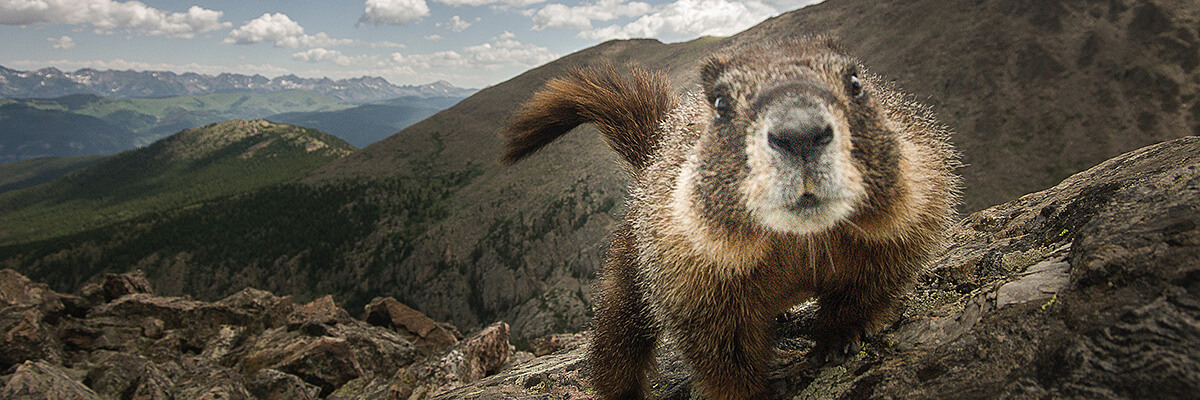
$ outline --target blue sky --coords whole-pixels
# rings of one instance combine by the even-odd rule
[[[728,36],[773,16],[822,0],[419,0],[195,0],[191,1],[53,0],[0,0],[0,65],[21,71],[52,67],[68,71],[83,68],[129,70],[166,70],[178,72],[261,74],[270,77],[288,74],[310,77],[350,78],[367,75],[383,77],[396,84],[421,84],[444,79],[458,86],[479,88],[501,82],[532,67],[612,38],[649,37],[672,43],[706,35]]]

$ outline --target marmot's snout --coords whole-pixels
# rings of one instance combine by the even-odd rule
[[[763,225],[779,231],[805,233],[826,229],[846,217],[861,196],[860,183],[844,142],[850,139],[847,124],[839,119],[836,95],[814,83],[789,82],[765,91],[753,103],[757,120],[751,134],[756,137],[746,144],[757,149],[748,149],[751,176],[763,190],[747,192],[751,211]]]
[[[770,147],[786,159],[794,162],[809,163],[815,160],[834,139],[834,130],[830,115],[824,108],[806,101],[784,101],[773,105],[768,116],[767,140]]]

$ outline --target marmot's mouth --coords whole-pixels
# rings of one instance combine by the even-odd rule
[[[820,205],[821,201],[812,193],[804,193],[795,201],[791,203],[786,207],[789,211],[798,212],[808,211]]]

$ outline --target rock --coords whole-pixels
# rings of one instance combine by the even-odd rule
[[[553,334],[531,340],[529,344],[529,347],[534,356],[538,357],[548,355],[568,347],[574,347],[573,345],[580,343],[586,340],[585,334]]]
[[[240,375],[228,369],[216,367],[199,368],[192,371],[181,379],[173,391],[174,398],[179,399],[210,400],[249,400],[254,399],[243,384]]]
[[[0,371],[4,371],[15,365],[24,363],[30,360],[45,360],[54,363],[61,363],[64,358],[63,346],[54,333],[54,329],[45,320],[46,314],[31,305],[0,307]]]
[[[347,382],[364,374],[355,357],[354,353],[345,339],[333,338],[321,338],[303,345],[291,352],[275,366],[280,370],[295,375],[308,382],[320,387],[322,395],[327,395]]]
[[[310,384],[293,375],[272,369],[260,369],[246,386],[250,393],[256,398],[262,400],[318,400],[321,388]]]
[[[110,351],[99,351],[94,353],[89,361],[85,364],[89,371],[85,380],[88,386],[102,396],[113,398],[131,398],[151,400],[155,399],[172,399],[171,390],[174,385],[173,375],[150,360],[140,356]]]
[[[321,388],[321,395],[325,396],[349,381],[364,374],[347,339],[327,337],[312,337],[293,331],[288,331],[284,328],[277,328],[264,333],[246,354],[241,364],[241,370],[247,373],[253,373],[263,368],[274,369],[297,376],[307,382]]]
[[[241,313],[251,316],[265,328],[272,328],[286,325],[289,319],[296,311],[297,305],[293,303],[291,297],[280,297],[266,291],[251,288],[247,288],[214,303],[214,306],[237,310]]]
[[[366,321],[371,324],[393,329],[414,344],[421,353],[425,355],[434,354],[456,343],[457,339],[456,335],[425,315],[403,304],[391,297],[375,299],[365,307],[366,313]]]
[[[228,364],[234,349],[242,344],[247,338],[248,333],[246,328],[242,326],[226,325],[222,325],[219,329],[214,338],[208,341],[200,355],[200,357],[216,364]]]
[[[336,391],[330,394],[326,399],[331,400],[406,400],[411,398],[411,389],[404,391],[408,386],[400,385],[398,380],[394,385],[392,376],[373,376],[364,376],[348,382]]]
[[[295,309],[291,315],[287,318],[287,324],[293,326],[298,326],[308,322],[313,322],[328,325],[332,325],[342,323],[346,323],[352,320],[349,314],[335,303],[331,295],[326,295]]]
[[[899,319],[870,341],[863,351],[842,365],[815,367],[807,362],[813,306],[801,307],[781,320],[778,354],[771,380],[779,398],[1187,398],[1200,391],[1200,263],[1200,137],[1187,137],[1129,152],[1069,178],[1053,188],[970,215],[952,233],[953,245],[924,272],[911,292]],[[584,351],[582,345],[520,364],[488,378],[441,393],[438,399],[550,399],[591,398],[581,364]],[[668,343],[659,351],[659,375],[651,384],[656,398],[689,398],[689,374],[677,351]]]
[[[345,338],[355,351],[355,358],[364,369],[378,375],[389,376],[395,373],[399,368],[410,364],[422,356],[415,346],[400,335],[384,328],[373,326],[360,322],[350,324],[335,325],[332,329],[332,334],[336,337]]]
[[[104,277],[103,283],[101,284],[102,294],[106,301],[111,301],[130,294],[153,294],[152,287],[141,270],[136,270],[132,272],[119,274],[106,273]]]
[[[392,392],[401,394],[401,398],[412,396],[419,398],[432,396],[468,383],[474,382],[499,371],[507,362],[512,350],[508,340],[508,325],[503,322],[498,322],[484,328],[473,335],[435,356],[429,357],[400,371],[393,380]]]
[[[100,396],[71,375],[67,369],[40,360],[38,361],[27,361],[18,366],[14,374],[9,377],[7,382],[0,391],[0,398],[12,400],[102,400]]]
[[[451,400],[534,399],[586,399],[593,398],[594,392],[587,383],[584,373],[584,351],[582,347],[577,347],[568,351],[537,358],[513,367],[491,377],[485,378],[470,385],[461,386],[439,394],[434,399]]]
[[[137,321],[136,327],[140,327],[142,321],[151,318],[161,321],[164,330],[179,329],[187,329],[196,331],[198,335],[208,336],[215,333],[224,325],[233,325],[244,326],[253,331],[260,331],[270,324],[269,318],[256,310],[248,310],[221,303],[208,303],[180,297],[161,297],[146,293],[133,293],[96,307],[87,314],[89,319],[105,318],[124,321]]]
[[[49,311],[62,308],[60,300],[60,295],[50,290],[47,285],[35,283],[24,276],[10,269],[2,269],[0,273],[0,308],[12,306],[38,306]]]

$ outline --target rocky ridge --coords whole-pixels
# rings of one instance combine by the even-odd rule
[[[327,296],[302,305],[257,289],[247,289],[214,303],[179,297],[157,296],[141,272],[105,275],[103,281],[87,284],[79,295],[59,294],[7,268],[0,275],[0,399],[360,399],[425,397],[488,376],[517,358],[508,340],[508,325],[499,321],[464,339],[453,326],[434,321],[391,298],[378,298],[365,308],[366,321],[354,318]]]

